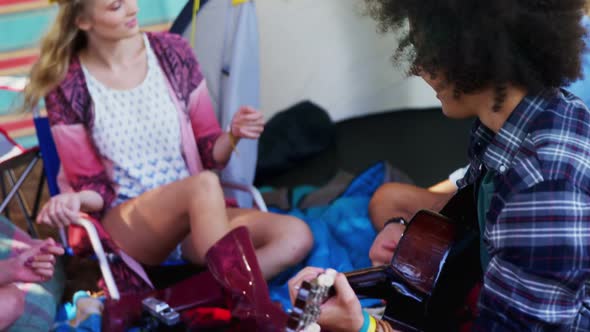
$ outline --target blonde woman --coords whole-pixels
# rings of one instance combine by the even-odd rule
[[[220,131],[199,65],[189,45],[180,37],[164,33],[141,33],[137,19],[137,0],[60,0],[57,18],[41,45],[41,56],[31,72],[31,80],[25,91],[26,107],[31,107],[44,97],[53,136],[62,164],[62,194],[52,198],[39,213],[38,221],[56,226],[67,226],[83,211],[100,219],[116,245],[144,265],[160,264],[179,246],[184,257],[196,263],[206,263],[209,270],[225,289],[240,295],[235,305],[241,317],[256,318],[257,324],[272,329],[272,323],[262,322],[274,308],[269,302],[265,280],[302,260],[312,247],[312,235],[305,223],[295,218],[226,206],[218,179],[209,169],[220,169],[227,163],[238,140],[258,138],[264,127],[262,113],[249,107],[241,107],[233,118],[229,132]]]

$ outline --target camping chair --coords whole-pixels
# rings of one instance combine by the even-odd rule
[[[50,130],[48,118],[40,115],[39,109],[34,110],[34,122],[40,149],[44,164],[44,169],[47,181],[49,192],[51,196],[57,195],[59,191],[57,184],[57,176],[60,162]],[[95,254],[110,297],[115,300],[120,299],[120,293],[113,276],[109,262],[114,258],[112,254],[106,254],[99,234],[107,234],[99,222],[88,218],[81,217],[76,224],[83,227],[87,233],[93,250]],[[261,211],[268,211],[260,193],[255,187],[223,182],[222,187],[246,191],[251,194],[256,205]],[[119,251],[119,257],[123,262],[150,286],[154,288],[145,271],[141,265],[123,252]],[[63,244],[68,254],[74,255],[68,244],[68,240],[64,229],[60,229],[60,236]]]
[[[40,152],[38,147],[34,147],[26,149],[12,139],[4,129],[0,128],[0,172],[1,177],[0,182],[3,198],[0,204],[0,214],[4,213],[8,216],[8,205],[12,199],[16,196],[20,208],[27,224],[28,234],[37,239],[38,234],[34,226],[34,220],[37,214],[42,192],[44,180],[42,176],[37,187],[33,208],[32,211],[24,197],[21,188],[25,181],[32,172],[38,161],[41,160]],[[26,166],[22,173],[17,177],[15,169],[24,165]],[[10,191],[7,192],[6,181],[10,186]]]
[[[8,205],[12,200],[16,196],[19,207],[26,222],[29,235],[34,238],[39,237],[33,222],[37,215],[43,187],[44,179],[42,175],[38,185],[33,208],[31,209],[24,198],[22,187],[25,182],[34,169],[38,161],[41,160],[39,148],[37,146],[26,148],[17,143],[8,133],[4,128],[0,128],[0,187],[3,199],[0,204],[0,214],[4,214],[9,218],[9,212]],[[15,94],[20,93],[26,82],[24,77],[0,76],[0,90]],[[24,167],[24,170],[17,176],[15,169]]]

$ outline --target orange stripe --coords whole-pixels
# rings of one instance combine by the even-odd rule
[[[0,0],[0,14],[7,14],[25,11],[29,10],[33,10],[47,8],[53,6],[49,1],[45,0],[26,0],[22,1],[6,0],[4,1]]]
[[[39,53],[39,49],[37,48],[26,48],[28,49],[23,49],[14,51],[4,52],[0,53],[0,61],[12,58],[26,57],[29,56],[38,55]]]
[[[22,130],[27,128],[34,127],[34,124],[32,118],[28,118],[30,119],[26,119],[18,121],[2,123],[1,126],[7,131],[11,131]]]
[[[0,76],[7,76],[24,75],[29,74],[31,66],[32,65],[28,65],[24,66],[11,68],[9,68],[5,70],[0,70]]]
[[[32,118],[32,113],[18,113],[14,112],[12,113],[11,113],[0,115],[0,123],[14,122],[30,118]]]
[[[23,137],[36,135],[36,132],[34,127],[30,127],[32,128],[21,129],[23,130],[8,131],[9,136],[12,138],[18,138]],[[1,124],[0,126],[1,128]]]

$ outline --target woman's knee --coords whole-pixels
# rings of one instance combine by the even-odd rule
[[[23,313],[25,308],[25,293],[13,285],[9,285],[2,288],[0,288],[0,306],[4,308],[0,314],[0,330],[4,330],[14,323]]]
[[[187,180],[189,184],[189,190],[195,195],[206,195],[208,196],[215,193],[221,193],[221,186],[219,178],[216,174],[210,171],[204,171],[198,174],[190,176]]]
[[[283,216],[284,220],[281,221],[285,223],[285,228],[281,230],[282,237],[281,241],[284,241],[289,244],[291,250],[290,257],[292,257],[292,264],[296,264],[305,258],[311,250],[314,244],[314,239],[310,228],[304,221],[298,218],[290,216]],[[287,241],[285,241],[285,237],[288,237]]]

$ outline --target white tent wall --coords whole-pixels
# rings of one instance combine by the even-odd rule
[[[385,111],[439,107],[439,103],[430,87],[419,78],[406,78],[403,71],[392,65],[391,57],[397,42],[393,34],[377,34],[376,23],[369,17],[362,15],[363,1],[357,0],[249,0],[238,6],[232,6],[232,0],[208,0],[200,9],[196,23],[195,50],[205,77],[221,123],[225,130],[238,106],[245,104],[261,108],[267,120],[276,113],[304,100],[311,100],[327,110],[334,122]],[[258,142],[247,140],[238,145],[239,154],[233,156],[229,166],[222,174],[223,179],[248,185],[254,182]],[[191,25],[182,33],[186,39],[191,40]],[[221,72],[230,71],[229,76]]]
[[[208,86],[221,126],[225,131],[229,128],[234,115],[242,105],[248,105],[260,109],[259,57],[258,36],[256,12],[253,1],[246,1],[234,6],[230,0],[210,0],[202,7],[197,22],[197,33],[195,39],[195,50]],[[221,173],[221,180],[244,185],[253,185],[257,160],[258,140],[240,140],[237,146],[228,164]],[[226,189],[226,194],[237,199],[238,203],[241,207],[252,207],[252,198],[243,191]],[[183,35],[190,40],[192,36],[192,28],[190,25]]]
[[[376,22],[362,13],[364,1],[354,0],[255,0],[258,23],[260,60],[260,108],[269,120],[275,113],[303,100],[311,100],[326,109],[334,121],[338,121],[382,111],[436,107],[441,106],[431,88],[418,77],[405,78],[403,71],[392,65],[391,56],[397,43],[394,34],[377,34]],[[199,13],[197,24],[196,51],[206,76],[211,85],[219,86],[217,71],[220,67],[223,53],[227,12],[231,0],[209,0]],[[219,98],[216,91],[211,91],[216,103]],[[185,37],[190,38],[190,28],[185,32]]]
[[[377,33],[375,21],[362,14],[364,1],[356,0],[256,0],[260,34],[261,88],[261,107],[267,117],[302,100],[309,99],[326,109],[334,121],[346,119],[381,111],[433,107],[441,106],[432,89],[419,78],[405,78],[401,70],[393,66],[390,58],[397,43],[394,34],[381,35]]]

